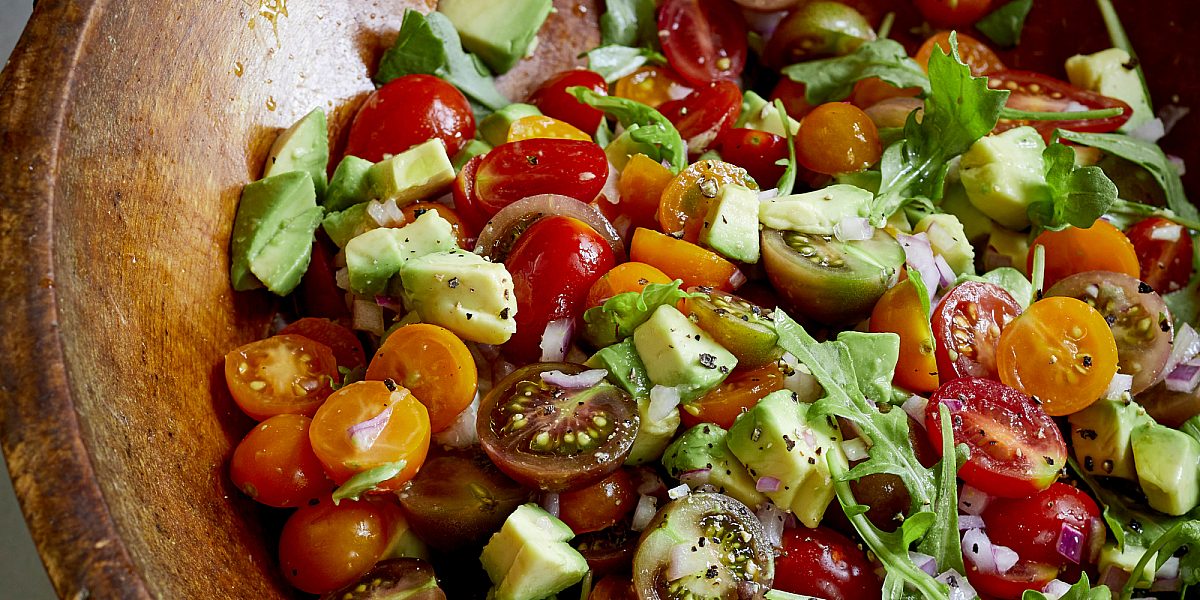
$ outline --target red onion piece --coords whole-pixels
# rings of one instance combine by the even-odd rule
[[[746,283],[748,280],[744,273],[739,269],[734,271],[733,275],[729,279],[731,287],[736,290]]]
[[[711,468],[704,468],[686,471],[680,474],[678,478],[681,482],[685,483],[693,487],[697,487],[708,483],[711,473]]]
[[[940,287],[947,287],[953,284],[957,277],[953,270],[949,265],[943,256],[939,254],[935,256],[935,264],[938,270],[940,276],[939,283]]]
[[[758,197],[760,201],[763,201],[773,199],[780,196],[779,190],[776,188],[769,188],[771,189],[761,190],[758,193]]]
[[[642,531],[647,527],[655,515],[657,510],[657,497],[641,494],[631,521],[630,528],[634,531]]]
[[[842,220],[835,224],[833,230],[834,236],[841,241],[858,241],[870,239],[874,234],[874,229],[867,218],[849,217]]]
[[[598,201],[602,200],[614,205],[618,204],[620,200],[618,181],[621,172],[610,162],[608,163],[609,171],[605,184],[596,200]]]
[[[1169,374],[1178,366],[1196,356],[1200,351],[1200,335],[1189,324],[1185,323],[1176,330],[1171,351],[1163,371]]]
[[[941,276],[937,266],[931,245],[926,234],[922,232],[914,235],[899,234],[895,237],[905,251],[907,264],[918,272],[929,294],[929,298],[932,299],[937,289]]]
[[[1078,529],[1064,522],[1061,526],[1056,545],[1056,551],[1062,556],[1068,559],[1073,563],[1078,564],[1082,556],[1083,544],[1084,537],[1082,532]]]
[[[960,514],[958,517],[958,529],[961,531],[972,529],[982,529],[986,526],[983,520],[979,515],[966,514]]]
[[[1001,574],[1007,573],[1019,560],[1018,554],[1013,550],[1005,546],[993,544],[992,548],[997,570]]]
[[[544,492],[542,496],[540,504],[543,509],[548,513],[556,518],[558,518],[560,514],[560,497],[558,493],[548,492]]]
[[[917,567],[931,576],[935,576],[937,573],[936,559],[930,555],[914,551],[909,551],[909,558]]]
[[[1165,385],[1169,390],[1177,392],[1190,392],[1195,389],[1200,380],[1200,365],[1193,363],[1194,359],[1179,365],[1166,376]]]
[[[777,478],[768,476],[762,476],[756,482],[756,490],[765,493],[778,491],[781,485],[781,481]]]
[[[934,579],[950,587],[950,593],[949,600],[972,600],[978,597],[978,594],[965,576],[952,569],[942,573]]]
[[[928,400],[920,395],[913,394],[902,404],[901,408],[915,421],[921,426],[925,427],[925,416]]]
[[[542,362],[560,362],[564,360],[569,347],[575,321],[571,319],[558,319],[548,323],[542,337],[540,344]]]
[[[1070,591],[1071,584],[1058,579],[1054,579],[1048,583],[1043,587],[1042,592],[1049,600],[1057,600]]]
[[[969,515],[980,515],[986,507],[990,500],[990,496],[984,492],[964,483],[959,495],[959,502],[958,506],[961,511]]]
[[[1163,564],[1155,574],[1155,584],[1162,582],[1166,585],[1174,584],[1176,587],[1173,589],[1178,589],[1180,573],[1180,558],[1177,556],[1170,556]],[[1152,587],[1152,591],[1171,591],[1170,587],[1159,590],[1157,590]]]
[[[1186,164],[1183,158],[1178,156],[1169,154],[1167,157],[1168,161],[1175,169],[1178,175],[1183,176],[1186,174]]]
[[[569,375],[558,370],[543,372],[540,375],[543,381],[549,384],[558,386],[565,389],[581,389],[593,387],[603,381],[608,374],[608,371],[604,369],[591,369],[575,375]]]
[[[474,400],[463,411],[459,413],[452,425],[444,430],[433,434],[433,440],[438,444],[454,448],[466,448],[479,443],[476,425],[481,398],[481,393],[487,393],[482,390],[477,390]]]
[[[388,423],[393,411],[392,405],[388,404],[379,414],[372,418],[349,427],[347,431],[353,446],[360,451],[367,451],[372,447]]]
[[[544,216],[559,215],[575,218],[586,223],[606,239],[614,253],[617,263],[625,262],[626,258],[624,245],[616,229],[595,207],[570,197],[553,194],[542,194],[524,198],[503,208],[491,218],[480,233],[474,251],[479,254],[496,258],[495,254],[505,242],[511,242],[507,237],[513,227],[522,223],[536,220]]]
[[[398,312],[403,312],[403,305],[399,299],[387,296],[377,295],[375,298],[375,303],[380,307]]]
[[[680,393],[678,388],[656,385],[651,389],[650,396],[650,404],[647,410],[647,416],[651,421],[658,422],[668,417],[672,411],[676,409],[680,402]]]
[[[1129,136],[1147,142],[1154,143],[1166,135],[1165,126],[1162,120],[1156,118],[1145,122],[1127,133]]]
[[[378,335],[382,335],[385,329],[382,308],[373,301],[355,298],[352,308],[352,328],[358,330],[366,331]]]

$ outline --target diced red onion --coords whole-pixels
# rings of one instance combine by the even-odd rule
[[[1180,177],[1186,175],[1186,164],[1183,158],[1175,155],[1167,155],[1167,160],[1175,169]]]
[[[1133,377],[1127,374],[1115,373],[1105,393],[1105,398],[1112,399],[1119,399],[1125,393],[1130,391]]]
[[[1056,545],[1056,551],[1062,556],[1076,564],[1080,562],[1082,556],[1084,536],[1080,530],[1066,523],[1062,523]]]
[[[642,531],[647,527],[655,515],[657,510],[657,497],[641,494],[631,520],[630,528],[634,531]]]
[[[943,256],[939,254],[935,256],[935,264],[939,273],[939,283],[940,287],[947,287],[954,283],[957,277],[953,270]]]
[[[763,526],[766,538],[774,548],[782,548],[782,534],[784,530],[787,516],[787,513],[768,501],[758,508],[756,515]]]
[[[992,548],[998,573],[1003,574],[1007,573],[1019,560],[1019,555],[1013,550],[1005,546],[993,544]]]
[[[869,455],[866,443],[863,438],[859,437],[850,440],[846,440],[841,443],[843,451],[850,462],[868,459]]]
[[[1154,240],[1167,241],[1174,242],[1179,240],[1183,229],[1182,225],[1172,224],[1160,227],[1156,227],[1152,229],[1149,237]]]
[[[1128,132],[1128,136],[1147,142],[1154,143],[1165,136],[1165,126],[1162,120],[1155,118],[1138,125],[1139,126]]]
[[[955,570],[951,569],[942,573],[935,578],[936,581],[946,584],[950,587],[950,591],[949,600],[972,600],[978,597],[978,594],[970,584],[967,578]]]
[[[816,446],[815,437],[811,429],[805,428],[801,433],[801,438],[805,443],[809,449],[815,449]]]
[[[781,485],[781,481],[777,478],[769,476],[764,476],[757,479],[755,487],[757,491],[767,493],[778,491]]]
[[[1047,598],[1049,600],[1057,600],[1070,591],[1071,585],[1070,584],[1058,579],[1052,580],[1043,587],[1042,592]]]
[[[678,480],[692,487],[697,487],[708,483],[711,473],[711,468],[703,468],[686,471],[679,474]]]
[[[545,511],[556,518],[560,516],[560,497],[558,493],[550,492],[544,492],[542,495],[540,505]]]
[[[925,416],[928,403],[928,399],[918,395],[913,394],[902,404],[901,408],[908,414],[910,418],[918,423],[921,427],[925,427]]]
[[[964,513],[971,515],[980,515],[987,506],[990,500],[990,496],[984,492],[968,484],[964,484],[959,495],[959,509]]]
[[[1109,565],[1101,575],[1100,579],[1096,585],[1103,585],[1107,586],[1111,589],[1122,589],[1131,576],[1129,572],[1115,565]]]
[[[674,581],[690,575],[706,571],[714,562],[714,556],[710,545],[699,546],[693,541],[676,544],[670,549],[668,566],[664,575],[668,581]]]
[[[574,375],[569,375],[559,370],[544,371],[540,375],[544,382],[566,389],[580,389],[593,387],[605,379],[609,372],[604,369],[591,369]]]
[[[1200,351],[1200,335],[1188,324],[1184,322],[1175,332],[1171,351],[1163,372],[1169,374],[1179,365],[1195,357]]]
[[[548,323],[542,337],[540,344],[542,362],[561,362],[565,358],[573,331],[574,323],[573,319],[558,319]]]
[[[447,429],[433,434],[434,441],[438,444],[454,448],[465,448],[478,444],[478,438],[476,424],[480,402],[482,390],[477,390],[474,400],[462,411],[458,415],[455,420]]]
[[[382,308],[373,301],[356,298],[353,305],[352,310],[353,315],[352,324],[353,329],[365,331],[378,335],[382,335],[385,329]]]
[[[748,280],[744,273],[739,268],[730,276],[729,281],[732,288],[736,290],[746,283]]]
[[[926,234],[922,232],[914,235],[900,233],[895,237],[905,251],[907,264],[919,273],[931,300],[936,292],[941,276],[937,266],[931,245]]]
[[[686,483],[675,487],[668,489],[667,494],[669,499],[676,500],[684,497],[690,492],[690,488]]]
[[[972,529],[983,529],[985,524],[981,516],[969,514],[960,514],[958,517],[958,529],[961,531]]]
[[[1148,591],[1157,592],[1172,592],[1179,591],[1181,586],[1181,581],[1179,577],[1168,579],[1155,579]]]
[[[909,551],[908,555],[910,559],[917,567],[931,576],[935,576],[937,567],[936,560],[933,556],[915,551]]]
[[[388,404],[380,413],[370,419],[351,426],[347,430],[352,445],[358,450],[364,452],[371,448],[387,425],[393,412],[393,404]]]
[[[1169,390],[1177,392],[1190,392],[1195,389],[1200,380],[1200,364],[1194,364],[1195,359],[1181,364],[1168,374],[1165,380],[1165,385]]]
[[[990,538],[980,529],[968,529],[961,540],[964,557],[969,559],[971,563],[980,573],[987,574],[996,573],[997,568]]]
[[[403,312],[403,305],[399,299],[388,296],[376,295],[375,300],[376,304],[380,307],[398,312]]]
[[[478,236],[474,251],[478,254],[494,257],[494,253],[501,242],[505,241],[513,226],[533,218],[552,215],[562,215],[578,219],[585,222],[606,239],[613,251],[618,263],[625,261],[625,247],[615,228],[600,212],[596,207],[567,196],[552,194],[541,194],[519,200],[503,208],[490,219]]]
[[[631,240],[631,236],[634,229],[632,220],[627,214],[620,214],[612,223],[618,235],[623,242],[627,243]]]
[[[833,230],[834,236],[839,240],[844,242],[851,241],[858,241],[870,239],[874,234],[874,229],[871,225],[869,219],[857,217],[848,217],[835,224]]]
[[[650,402],[647,412],[647,417],[654,422],[659,422],[666,418],[676,409],[680,402],[680,393],[678,388],[656,385],[651,389],[650,396]]]

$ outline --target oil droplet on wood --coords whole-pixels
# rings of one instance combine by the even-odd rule
[[[244,66],[240,61],[236,61],[234,67],[234,72],[235,76],[240,77],[244,74]]]
[[[275,111],[277,107],[277,104],[273,96],[269,96],[266,102],[266,106],[269,111]]]
[[[257,15],[251,18],[248,24],[249,29],[255,29],[257,18],[261,17],[270,23],[274,34],[276,38],[277,46],[281,46],[279,38],[278,29],[279,18],[288,16],[287,0],[258,0]],[[250,0],[242,0],[248,4],[250,4]]]
[[[39,282],[39,286],[43,288],[52,288],[54,285],[54,280],[48,277],[43,277]]]

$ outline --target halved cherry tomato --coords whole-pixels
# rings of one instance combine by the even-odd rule
[[[394,491],[414,476],[424,460],[430,443],[430,424],[427,410],[408,390],[393,383],[376,381],[359,381],[341,388],[330,397],[313,418],[309,434],[313,449],[332,479],[340,484],[359,472],[403,460],[407,464],[396,476],[375,486],[379,491]]]
[[[455,211],[469,227],[472,232],[477,232],[481,230],[490,218],[490,214],[481,205],[475,186],[475,181],[479,166],[484,159],[486,155],[478,155],[467,161],[458,172],[452,191]]]
[[[994,573],[981,573],[971,561],[970,557],[964,557],[968,573],[968,580],[977,591],[986,597],[1001,600],[1020,600],[1026,590],[1043,590],[1045,586],[1058,577],[1058,569],[1049,564],[1020,560],[1004,574]]]
[[[893,378],[896,384],[907,389],[922,392],[930,392],[938,388],[938,366],[935,356],[936,345],[931,327],[916,286],[907,278],[887,290],[875,305],[870,318],[870,332],[889,332],[898,334],[900,339],[899,359]]]
[[[1021,315],[1006,326],[1001,334],[997,352],[997,366],[1001,382],[1039,399],[1046,413],[1055,416],[1068,415],[1087,407],[1102,396],[1117,371],[1117,350],[1113,333],[1102,315],[1086,303],[1072,297],[1049,297],[1034,303]]]
[[[307,593],[321,594],[333,591],[353,582],[373,567],[386,552],[392,527],[391,518],[397,512],[387,510],[381,503],[374,501],[343,501],[335,505],[329,497],[316,504],[304,506],[292,514],[282,529],[279,545],[280,566],[286,580],[292,585]]]
[[[1005,70],[1005,66],[997,54],[983,42],[960,31],[957,34],[958,53],[960,58],[970,69],[972,74],[976,77]],[[943,31],[934,34],[924,42],[914,57],[915,61],[927,71],[929,61],[935,46],[940,47],[944,53],[949,54],[951,49],[949,41],[951,31]]]
[[[584,69],[574,69],[561,72],[545,81],[530,97],[529,102],[540,109],[542,114],[567,123],[585,132],[595,133],[603,117],[603,112],[580,102],[575,96],[567,92],[567,87],[582,86],[590,89],[601,95],[607,95],[608,87],[603,77],[597,73]]]
[[[474,114],[465,96],[449,83],[432,75],[415,74],[398,78],[386,84],[371,94],[356,115],[350,127],[346,153],[374,162],[380,161],[387,155],[400,153],[411,147],[431,139],[441,139],[446,147],[447,154],[453,156],[475,135]]]
[[[1185,287],[1192,276],[1193,241],[1187,229],[1168,220],[1158,217],[1151,217],[1136,224],[1125,233],[1134,247],[1140,266],[1140,278],[1162,295]]]
[[[848,100],[852,104],[864,110],[884,100],[896,98],[918,97],[921,93],[921,89],[917,87],[899,88],[878,78],[873,77],[860,80],[854,85],[851,95]]]
[[[878,161],[882,153],[881,143],[874,123],[862,110],[849,103],[831,102],[819,106],[805,116],[795,139],[798,161],[809,170],[830,175],[861,171]]]
[[[310,264],[303,277],[296,296],[304,314],[335,319],[343,319],[351,317],[345,298],[345,291],[337,287],[333,259],[336,249],[322,229],[318,229],[313,243]]]
[[[671,283],[672,279],[657,268],[648,264],[637,262],[626,262],[615,266],[597,280],[589,290],[586,305],[589,308],[602,305],[608,299],[625,292],[640,292],[650,283],[665,284]]]
[[[992,4],[992,0],[914,0],[916,7],[930,24],[936,27],[951,28],[963,28],[971,26],[988,12]]]
[[[1024,497],[1049,487],[1065,464],[1067,449],[1058,426],[1033,399],[1021,392],[999,382],[986,379],[963,377],[941,386],[931,397],[924,417],[929,441],[941,454],[942,434],[939,406],[944,404],[949,411],[954,444],[966,444],[970,450],[969,458],[959,471],[959,477],[976,488],[995,496]]]
[[[723,159],[747,170],[751,177],[768,185],[774,185],[783,174],[786,167],[777,163],[790,157],[785,138],[771,133],[745,128],[732,128],[724,131],[717,140],[717,149]]]
[[[1132,116],[1132,108],[1123,101],[1086,90],[1036,72],[1008,70],[988,74],[990,88],[1011,91],[1006,103],[1007,108],[1028,111],[1053,112],[1066,112],[1118,108],[1124,109],[1120,115],[1101,119],[1076,120],[1034,121],[1000,119],[993,131],[998,132],[1025,125],[1033,126],[1048,142],[1056,128],[1080,132],[1109,132],[1117,130]]]
[[[626,469],[618,469],[598,482],[582,488],[560,494],[560,519],[569,526],[577,534],[599,531],[612,526],[625,519],[633,510],[637,502],[637,493],[632,479]]]
[[[1104,220],[1097,220],[1092,227],[1084,229],[1069,227],[1060,231],[1045,231],[1034,240],[1027,258],[1027,272],[1033,273],[1034,248],[1039,244],[1045,247],[1045,257],[1044,285],[1046,289],[1067,276],[1088,271],[1109,271],[1123,273],[1135,278],[1140,276],[1140,268],[1135,248],[1129,239],[1118,228]]]
[[[945,383],[959,377],[977,377],[999,380],[996,362],[997,345],[1003,328],[1022,311],[1020,307],[1007,291],[994,284],[967,280],[947,293],[935,310],[932,320],[932,327],[937,343],[936,359],[940,382]]]
[[[366,364],[365,353],[361,342],[351,330],[329,319],[310,317],[304,317],[288,325],[279,331],[280,335],[296,334],[326,345],[331,349],[339,366],[349,369],[354,369]]]
[[[674,178],[674,174],[659,162],[639,153],[632,157],[621,172],[618,182],[620,201],[616,207],[621,213],[629,216],[633,226],[653,228],[658,227],[657,215],[663,192]]]
[[[603,577],[599,580],[593,589],[589,597],[590,600],[637,600],[638,596],[633,587],[632,581],[629,577],[619,575],[611,574]]]
[[[694,156],[702,153],[713,145],[722,133],[733,126],[741,113],[742,93],[740,89],[735,83],[728,81],[719,81],[700,87],[684,98],[667,102],[659,106],[659,111],[673,123],[687,144],[689,153]]]
[[[788,115],[795,119],[801,119],[816,107],[806,100],[806,88],[805,84],[793,81],[789,78],[783,76],[773,89],[769,97],[770,101],[781,100]]]
[[[772,363],[753,369],[737,368],[716,388],[708,392],[697,400],[681,406],[680,416],[684,427],[690,427],[702,423],[714,423],[726,429],[730,428],[735,420],[741,413],[754,407],[765,396],[775,391],[783,389],[785,376],[777,364]]]
[[[643,66],[632,73],[617,80],[613,93],[616,96],[636,101],[654,108],[670,100],[681,98],[691,93],[692,89],[667,67]]]
[[[272,417],[255,426],[242,440],[235,449],[230,463],[230,477],[236,486],[254,500],[267,505],[280,508],[298,507],[333,491],[335,485],[327,477],[319,460],[313,451],[309,440],[310,418],[302,415],[283,414]]]
[[[748,48],[746,23],[739,9],[727,0],[665,0],[659,9],[657,23],[663,50],[671,67],[690,83],[699,86],[718,80],[735,80],[744,69]]]
[[[453,232],[460,247],[469,249],[471,242],[479,231],[465,223],[456,210],[439,202],[422,201],[406,205],[402,209],[406,224],[410,223],[422,214],[428,211],[433,210],[450,224]]]
[[[843,535],[825,527],[818,527],[813,529],[803,528],[786,529],[783,534],[782,550],[776,561],[774,588],[785,592],[845,600],[878,600],[881,596],[882,585],[875,573],[875,568],[860,547]]]
[[[490,216],[511,203],[526,197],[541,194],[558,194],[568,196],[586,203],[591,202],[602,190],[609,173],[608,159],[599,145],[589,141],[540,138],[503,144],[488,152],[478,167],[474,184],[474,189],[481,209]]]
[[[246,414],[259,421],[281,414],[313,415],[332,392],[331,383],[340,380],[335,357],[331,349],[324,344],[299,335],[278,335],[244,345],[225,355],[225,378],[233,399]]]
[[[637,228],[633,236],[630,252],[630,260],[648,263],[658,268],[670,277],[683,280],[683,287],[706,286],[727,291],[734,290],[745,278],[733,264],[716,254],[689,242],[671,237],[649,229]]]
[[[710,159],[691,164],[677,175],[663,191],[658,210],[658,220],[663,232],[671,234],[681,233],[683,241],[698,242],[703,225],[703,219],[707,215],[710,205],[722,186],[736,184],[757,190],[758,186],[745,169],[726,162]]]
[[[374,356],[365,374],[365,379],[379,381],[389,379],[406,388],[427,408],[431,432],[439,432],[450,426],[458,416],[474,399],[477,385],[476,365],[467,347],[454,333],[436,325],[419,323],[404,326],[389,335]]]
[[[530,115],[516,120],[510,126],[507,137],[507,142],[514,142],[529,139],[543,138],[562,139],[569,139],[585,141],[592,141],[591,135],[585,133],[573,125],[555,118],[541,115]]]

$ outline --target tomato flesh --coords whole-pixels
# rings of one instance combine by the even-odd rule
[[[339,367],[354,369],[362,366],[366,363],[364,350],[361,343],[353,332],[345,327],[328,319],[306,317],[297,320],[280,330],[281,335],[293,334],[300,335],[324,344],[330,348],[336,359]]]
[[[1048,142],[1056,128],[1080,132],[1109,132],[1117,130],[1132,116],[1132,108],[1123,101],[1076,87],[1068,83],[1035,72],[1007,70],[988,74],[989,86],[994,89],[1011,91],[1005,107],[1026,111],[1049,112],[1069,112],[1115,108],[1124,109],[1120,115],[1101,119],[1075,120],[1035,121],[1000,119],[993,132],[998,132],[1026,125],[1036,128]]]
[[[900,353],[893,380],[898,385],[918,392],[930,392],[938,387],[938,367],[935,356],[935,344],[932,331],[919,295],[921,291],[909,280],[905,279],[886,291],[876,304],[870,318],[870,332],[894,332],[900,337]]]
[[[752,408],[765,396],[784,387],[784,374],[776,364],[769,364],[755,369],[736,369],[717,387],[698,399],[680,407],[680,414],[683,426],[688,428],[704,422],[713,423],[729,430],[738,416]]]
[[[755,181],[771,186],[781,178],[786,167],[777,163],[790,157],[785,138],[771,133],[745,128],[731,128],[722,133],[717,141],[717,149],[724,160],[746,169]]]
[[[440,139],[445,144],[448,155],[453,156],[474,137],[476,127],[473,112],[465,96],[452,85],[435,76],[416,74],[395,79],[373,92],[357,113],[351,126],[345,153],[377,163],[388,155],[398,154],[411,147],[432,139]]]
[[[596,532],[615,525],[629,515],[634,509],[637,502],[637,493],[632,479],[627,470],[619,469],[596,483],[576,490],[565,492],[559,495],[560,507],[559,518],[578,534]]]
[[[833,530],[822,527],[812,529],[802,528],[784,530],[782,552],[776,560],[774,588],[782,591],[825,598],[836,598],[844,600],[874,600],[880,598],[882,585],[866,555],[848,538]]]
[[[732,127],[740,115],[742,106],[742,92],[735,83],[727,81],[718,81],[699,88],[684,98],[667,102],[659,107],[660,112],[671,121],[687,144],[690,155],[696,156],[708,149],[717,141],[721,134]]]
[[[983,282],[967,281],[957,286],[946,295],[936,309],[932,319],[932,327],[937,343],[936,355],[938,372],[942,383],[961,377],[977,377],[999,380],[996,362],[996,351],[1002,329],[1021,312],[1020,307],[1007,291],[997,285]]]
[[[340,380],[335,357],[331,349],[326,345],[298,335],[278,335],[241,346],[225,356],[225,378],[233,399],[248,416],[260,421],[279,414],[292,414],[313,415],[333,390],[331,383]]]
[[[1164,294],[1184,288],[1191,278],[1192,270],[1193,241],[1187,230],[1179,225],[1159,217],[1151,217],[1136,224],[1125,233],[1133,245],[1140,267],[1140,279],[1150,285],[1158,294]]]
[[[488,152],[479,164],[474,183],[474,192],[483,211],[490,216],[511,203],[530,196],[542,194],[557,194],[571,197],[585,203],[591,202],[602,190],[609,173],[608,160],[602,149],[595,143],[577,140],[538,138],[518,141],[501,145]]]
[[[580,102],[574,95],[567,92],[567,88],[578,86],[586,87],[602,95],[607,95],[608,87],[603,77],[597,73],[583,69],[576,69],[562,72],[545,81],[530,97],[530,103],[539,108],[542,114],[570,124],[589,134],[595,133],[603,117],[603,112]]]
[[[717,80],[732,80],[737,78],[744,68],[748,49],[745,20],[737,7],[728,0],[665,0],[659,9],[657,22],[664,53],[671,67],[692,85],[701,86]]]

